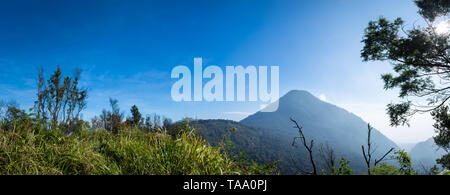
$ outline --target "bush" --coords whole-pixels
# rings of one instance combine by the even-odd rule
[[[401,175],[401,174],[398,169],[398,168],[392,165],[388,164],[385,162],[381,163],[378,166],[374,167],[371,168],[371,174],[374,175]]]

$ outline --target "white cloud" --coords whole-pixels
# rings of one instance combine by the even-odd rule
[[[319,97],[320,100],[325,101],[327,100],[326,96],[324,94],[320,94]]]

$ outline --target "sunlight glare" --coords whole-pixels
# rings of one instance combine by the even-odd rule
[[[450,28],[450,20],[445,20],[447,21],[441,21],[441,22],[437,24],[436,29],[436,33],[440,34],[441,35],[449,34]]]

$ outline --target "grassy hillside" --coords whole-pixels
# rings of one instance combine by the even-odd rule
[[[65,135],[57,130],[48,131],[42,130],[36,132],[29,129],[10,131],[0,130],[0,174],[28,174],[45,174],[58,175],[62,174],[77,175],[116,175],[120,174],[131,175],[184,175],[199,174],[203,175],[232,174],[262,174],[271,173],[273,169],[252,163],[236,162],[220,147],[212,147],[206,141],[195,135],[194,130],[186,127],[174,138],[164,133],[153,132],[147,133],[133,128],[121,130],[116,134],[103,130],[83,130],[69,135]]]
[[[278,161],[277,166],[279,167],[282,174],[298,174],[298,168],[292,165],[291,155],[298,157],[307,155],[303,149],[304,148],[295,148],[291,146],[292,138],[289,140],[285,140],[278,135],[275,135],[266,129],[247,126],[235,121],[225,120],[198,120],[194,122],[197,130],[198,134],[207,140],[212,144],[216,145],[221,143],[223,137],[229,133],[231,129],[235,128],[237,130],[229,135],[229,139],[233,142],[234,146],[233,154],[237,156],[240,152],[244,152],[247,157],[260,163],[268,163]],[[309,167],[308,158],[299,158],[298,163],[307,167]]]

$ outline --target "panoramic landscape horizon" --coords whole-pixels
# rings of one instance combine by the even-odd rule
[[[291,0],[208,1],[204,0],[146,0],[126,1],[88,0],[0,1],[0,175],[445,175],[450,174],[450,68],[449,45],[450,29],[450,0],[305,1]],[[250,188],[267,187],[267,183],[256,179]],[[191,179],[182,189],[193,189],[196,184]],[[205,183],[207,190],[215,191],[217,183]]]
[[[390,127],[385,105],[398,100],[396,92],[383,90],[383,83],[379,75],[392,71],[388,62],[377,62],[363,63],[359,56],[363,31],[368,21],[376,19],[381,15],[390,18],[401,17],[410,22],[405,26],[423,25],[413,1],[404,0],[392,2],[358,2],[342,1],[331,4],[327,1],[310,2],[288,1],[281,3],[262,1],[256,5],[249,2],[179,3],[179,7],[157,2],[118,3],[103,7],[102,1],[86,2],[82,4],[71,2],[48,2],[59,9],[52,9],[46,5],[32,2],[22,5],[4,1],[2,8],[3,18],[12,18],[3,22],[1,55],[0,59],[2,91],[0,97],[5,100],[14,99],[24,110],[34,106],[36,71],[42,66],[49,75],[58,65],[69,74],[77,68],[83,69],[79,84],[90,89],[87,108],[83,112],[83,118],[90,119],[108,105],[108,98],[114,96],[122,107],[130,107],[136,103],[145,113],[157,113],[178,120],[187,117],[208,119],[219,118],[239,121],[251,113],[257,112],[260,108],[258,103],[248,102],[231,104],[212,102],[196,104],[176,103],[170,97],[171,86],[176,80],[170,77],[170,69],[183,64],[193,69],[194,57],[202,57],[204,66],[215,65],[222,66],[280,66],[280,96],[291,90],[307,90],[319,97],[355,113],[379,129],[389,137],[399,143],[414,143],[426,140],[434,135],[433,122],[428,113],[415,115],[410,126]],[[223,17],[227,13],[239,13],[232,16]],[[24,16],[13,17],[23,11]],[[169,11],[177,14],[169,16]],[[51,17],[57,14],[59,19]],[[133,89],[133,93],[126,92]]]

